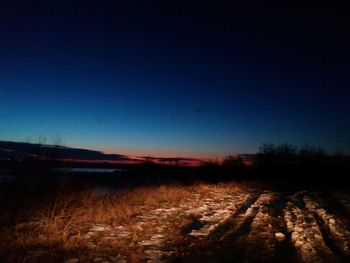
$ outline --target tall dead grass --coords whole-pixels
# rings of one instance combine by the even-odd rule
[[[27,223],[18,223],[12,228],[4,228],[0,230],[0,234],[3,238],[0,242],[0,256],[6,251],[27,251],[34,248],[55,249],[67,251],[81,247],[87,246],[86,241],[83,237],[94,224],[101,224],[115,226],[121,225],[125,226],[132,225],[138,215],[144,214],[148,211],[165,205],[171,207],[177,206],[183,200],[191,197],[193,193],[200,193],[204,195],[208,195],[223,191],[240,191],[240,185],[234,184],[224,184],[212,185],[199,183],[189,186],[173,185],[153,186],[138,188],[118,193],[114,193],[98,196],[94,190],[66,191],[63,186],[46,202],[42,202],[39,206],[32,209],[28,215]],[[111,244],[120,248],[124,244]]]

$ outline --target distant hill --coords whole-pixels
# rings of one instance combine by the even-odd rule
[[[64,146],[54,145],[40,144],[20,142],[0,141],[0,160],[20,160],[41,159],[62,160],[92,162],[119,162],[124,163],[128,162],[149,161],[163,164],[182,165],[199,165],[202,161],[198,159],[180,157],[164,158],[160,157],[146,156],[137,157],[136,159],[120,154],[106,154],[100,151],[86,149],[74,148]]]
[[[131,160],[130,158],[124,155],[116,154],[107,154],[103,153],[103,152],[85,149],[67,147],[55,145],[38,144],[18,142],[0,141],[0,160],[5,160],[30,159],[34,158],[51,159],[59,159],[82,160],[89,160],[94,161],[98,160],[115,161],[124,161]]]

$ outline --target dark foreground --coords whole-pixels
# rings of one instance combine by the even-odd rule
[[[6,187],[8,193],[1,196],[0,245],[0,262],[7,262],[166,262],[350,262],[350,191],[338,188],[317,190],[317,189],[304,190],[299,187],[281,186],[269,187],[265,184],[253,182],[228,182],[216,184],[200,183],[189,185],[172,185],[150,186],[116,192],[101,196],[88,189],[70,188],[67,184],[57,189],[38,189],[27,184],[18,190],[8,191],[12,186]],[[32,192],[23,193],[27,190],[32,187]]]

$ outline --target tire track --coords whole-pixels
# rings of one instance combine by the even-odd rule
[[[263,204],[262,205],[252,224],[252,228],[245,241],[246,244],[245,253],[248,257],[249,262],[279,262],[283,259],[283,262],[298,262],[297,254],[295,248],[291,244],[290,239],[290,235],[287,234],[287,230],[285,222],[283,219],[283,209],[285,208],[287,200],[285,194],[272,192],[269,201]]]
[[[294,194],[284,210],[284,218],[286,222],[287,228],[291,236],[291,242],[295,247],[300,257],[303,262],[339,262],[338,258],[329,247],[326,243],[323,237],[322,232],[313,213],[307,209],[306,205],[303,199],[306,193],[307,192],[300,192],[295,194]]]
[[[260,195],[252,205],[244,212],[242,211],[235,219],[234,217],[235,224],[233,224],[231,230],[228,231],[218,240],[226,242],[231,242],[240,237],[250,232],[251,228],[251,225],[254,220],[254,219],[260,210],[261,206],[270,201],[271,197],[270,193],[265,192]]]
[[[265,192],[261,194],[251,197],[247,203],[241,207],[241,209],[234,213],[231,218],[226,221],[208,236],[203,242],[181,257],[177,262],[192,262],[196,261],[213,262],[241,262],[247,258],[249,252],[241,248],[253,245],[252,240],[248,239],[247,238],[251,230],[252,225],[262,206],[267,206],[271,203],[272,197],[271,192]],[[256,262],[261,262],[261,260],[257,260]]]
[[[234,213],[230,217],[217,227],[208,235],[206,239],[209,240],[214,241],[223,240],[228,232],[233,229],[235,229],[234,232],[238,232],[236,231],[242,232],[244,228],[245,227],[249,225],[249,220],[250,222],[251,218],[247,218],[245,217],[246,211],[252,207],[252,206],[257,200],[261,194],[259,193],[257,194],[253,194],[247,201],[244,205],[243,205]]]
[[[246,262],[298,262],[297,252],[290,242],[290,237],[287,233],[285,222],[283,219],[283,209],[285,208],[287,199],[286,199],[285,194],[273,192],[265,192],[259,204],[258,201],[259,209],[255,215],[250,225],[250,230],[243,235],[232,235],[231,243],[239,253],[237,253],[239,258]],[[224,240],[228,243],[229,243],[229,240]]]
[[[331,198],[327,198],[328,194],[324,196],[315,195],[306,191],[289,194],[278,192],[265,191],[261,194],[257,193],[248,198],[247,202],[227,219],[210,232],[207,237],[202,239],[192,247],[188,248],[176,262],[248,262],[252,263],[263,262],[304,262],[309,263],[350,262],[348,255],[350,239],[348,220],[337,207],[332,207]]]
[[[282,258],[284,262],[298,262],[295,249],[288,241],[289,240],[286,234],[286,226],[282,216],[286,201],[283,195],[275,192],[266,191],[260,195],[256,202],[248,209],[244,215],[244,219],[224,235],[220,240],[226,247],[228,261],[232,261],[236,260],[248,262],[279,262]]]
[[[348,220],[344,219],[338,215],[338,210],[334,209],[327,199],[328,195],[324,194],[313,193],[305,196],[304,198],[307,208],[311,211],[314,216],[319,227],[323,238],[326,244],[336,256],[344,262],[350,262],[350,234],[349,229]]]
[[[192,222],[188,225],[183,228],[182,233],[187,234],[193,237],[200,239],[205,239],[216,229],[230,218],[231,218],[233,214],[240,210],[242,208],[242,204],[246,204],[248,199],[250,199],[252,194],[244,193],[225,195],[217,196],[212,199],[208,199],[202,200],[204,203],[200,208],[187,211],[187,214],[193,217]]]

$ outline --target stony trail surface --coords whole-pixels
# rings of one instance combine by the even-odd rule
[[[263,190],[241,190],[225,188],[224,190],[203,194],[196,192],[189,197],[181,200],[176,207],[169,203],[159,204],[158,208],[149,210],[145,209],[143,213],[137,215],[132,225],[91,224],[78,235],[69,237],[77,242],[84,242],[86,249],[80,253],[68,253],[57,261],[51,253],[42,249],[33,249],[29,251],[21,262],[62,262],[68,263],[91,262],[109,263],[124,262],[304,262],[350,262],[350,228],[348,214],[350,195],[342,191],[326,193],[304,191],[290,192]],[[122,243],[124,248],[111,254],[101,253],[99,248]]]
[[[329,200],[320,194],[307,192],[285,193],[265,191],[253,203],[248,203],[249,209],[243,206],[241,211],[235,214],[220,225],[209,235],[191,249],[182,251],[182,255],[178,260],[182,262],[192,262],[196,261],[211,262],[349,262],[349,244],[350,240],[349,231],[349,219],[341,213],[342,209],[334,204],[330,207]],[[347,202],[347,198],[343,193],[341,203]]]
[[[196,240],[200,240],[206,237],[228,218],[244,205],[247,201],[251,197],[252,193],[244,192],[229,191],[212,194],[204,197],[199,194],[194,194],[189,198],[185,199],[176,207],[170,207],[165,204],[158,208],[137,216],[136,221],[133,225],[128,227],[120,226],[114,227],[110,225],[94,225],[88,231],[84,237],[89,240],[90,248],[96,248],[102,244],[109,241],[122,241],[126,243],[129,249],[127,253],[121,253],[116,256],[112,257],[101,255],[97,255],[93,259],[91,255],[79,258],[66,258],[67,261],[79,259],[75,262],[85,262],[93,260],[93,262],[168,262],[173,260],[178,255],[177,247],[187,235]],[[187,218],[185,225],[175,226],[182,218]],[[174,232],[174,228],[178,229],[179,231]]]

